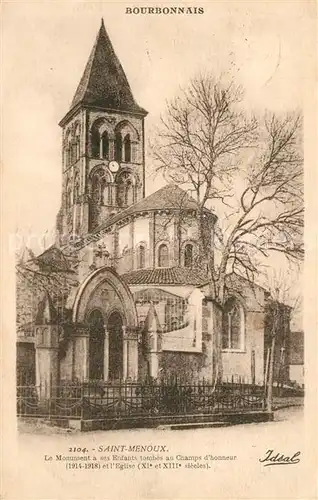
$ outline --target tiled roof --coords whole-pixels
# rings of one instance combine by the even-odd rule
[[[173,183],[163,186],[162,188],[131,206],[121,211],[96,228],[96,232],[130,215],[142,212],[160,210],[198,210],[198,203],[185,191]],[[212,214],[211,210],[205,209],[206,212]]]
[[[53,245],[50,247],[41,254],[32,260],[37,263],[41,269],[49,270],[52,272],[66,272],[68,273],[72,271],[66,258],[61,250]]]
[[[133,97],[127,78],[119,60],[116,55],[104,25],[103,20],[96,40],[81,79],[71,104],[71,111],[77,104],[83,104],[140,113],[146,116],[147,112],[136,103]]]
[[[130,285],[145,284],[186,285],[190,285],[199,286],[207,282],[207,276],[205,272],[200,269],[176,267],[169,268],[157,268],[143,269],[132,271],[121,276],[126,283]]]

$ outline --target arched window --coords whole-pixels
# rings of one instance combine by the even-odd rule
[[[119,162],[123,161],[122,160],[122,137],[120,132],[117,132],[115,136],[115,160],[117,160]]]
[[[109,182],[105,181],[102,186],[102,203],[105,205],[110,205],[112,204],[111,199],[111,185]]]
[[[128,172],[123,172],[117,179],[117,202],[119,206],[128,206],[134,203],[136,195],[135,191],[136,189],[134,179],[132,175]]]
[[[137,309],[140,325],[141,326],[150,327],[147,318],[150,307],[154,308],[159,323],[164,332],[169,332],[184,328],[189,325],[189,320],[186,316],[185,312],[187,308],[186,300],[183,298],[158,288],[149,288],[137,291],[133,294]]]
[[[233,297],[226,301],[223,312],[223,322],[222,345],[222,349],[237,350],[244,350],[244,311],[240,303]]]
[[[144,245],[139,245],[138,250],[137,267],[140,269],[145,268],[145,249]]]
[[[124,139],[124,161],[126,162],[130,162],[131,160],[131,143],[130,136],[131,135],[127,134]]]
[[[158,249],[158,267],[168,267],[169,265],[169,259],[168,246],[165,244],[161,244]]]
[[[94,127],[91,133],[91,147],[92,157],[95,158],[99,158],[100,156],[100,135],[99,131],[95,128]]]
[[[109,139],[107,131],[104,131],[101,138],[101,144],[102,154],[102,158],[108,158],[109,154]]]
[[[90,179],[90,187],[91,203],[96,206],[97,205],[110,205],[112,197],[111,196],[111,186],[112,188],[111,180],[112,180],[108,172],[102,167],[92,172]]]
[[[125,197],[125,204],[129,206],[130,205],[134,203],[134,187],[132,182],[131,179],[129,179],[126,184]]]
[[[96,309],[91,312],[91,313],[88,319],[89,329],[89,378],[92,380],[102,380],[104,376],[104,339],[105,337],[104,320],[102,313]]]
[[[184,266],[187,267],[192,267],[193,263],[193,245],[191,244],[186,244],[184,251]]]
[[[92,183],[91,194],[92,203],[96,205],[96,204],[100,204],[102,200],[101,197],[102,191],[102,187],[101,183],[100,176],[97,172],[93,177],[92,179]]]

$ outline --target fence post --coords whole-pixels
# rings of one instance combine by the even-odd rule
[[[84,418],[84,383],[82,379],[81,381],[81,387],[80,400],[81,398],[80,415],[82,421]]]

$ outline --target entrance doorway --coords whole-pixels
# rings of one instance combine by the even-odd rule
[[[123,323],[121,315],[117,312],[113,312],[110,316],[108,320],[107,328],[109,336],[109,378],[112,380],[117,380],[123,378],[123,333],[122,329]]]
[[[90,326],[89,349],[89,379],[94,380],[102,380],[104,377],[104,339],[105,335],[104,326],[104,322],[102,314],[99,310],[94,310],[90,315],[88,321]]]

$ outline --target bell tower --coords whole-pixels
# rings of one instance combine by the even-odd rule
[[[81,79],[76,91],[69,110],[60,123],[62,130],[62,198],[61,207],[57,217],[57,229],[60,243],[68,243],[70,237],[80,237],[93,232],[110,217],[143,198],[145,194],[144,119],[148,113],[136,103],[124,71],[116,55],[102,20],[101,26]]]

